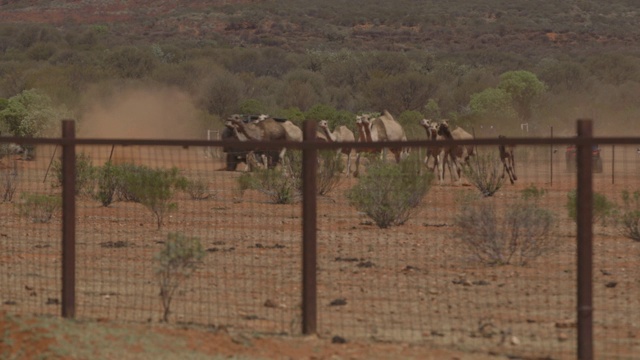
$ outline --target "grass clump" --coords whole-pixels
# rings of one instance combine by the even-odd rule
[[[18,206],[20,215],[28,218],[35,223],[48,223],[52,219],[53,215],[59,211],[62,207],[62,198],[58,195],[51,195],[27,193],[21,193],[21,202]]]

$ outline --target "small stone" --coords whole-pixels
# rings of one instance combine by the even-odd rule
[[[342,298],[340,298],[333,300],[330,304],[330,306],[342,306],[347,304],[347,303],[346,299]]]
[[[567,340],[568,340],[568,335],[565,333],[561,333],[563,332],[559,333],[557,337],[559,339],[557,340],[563,342]]]
[[[270,308],[274,308],[278,307],[276,303],[269,299],[267,299],[264,304],[264,306]]]
[[[512,345],[520,345],[521,342],[519,338],[515,336],[511,336],[510,341]]]
[[[609,282],[608,282],[604,285],[608,288],[613,288],[617,286],[617,282],[613,281]]]
[[[335,344],[343,344],[347,343],[347,340],[345,338],[335,335],[332,339],[332,343]]]

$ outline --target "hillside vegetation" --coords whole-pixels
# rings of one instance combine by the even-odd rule
[[[323,1],[299,0],[231,1],[80,1],[71,2],[55,1],[2,1],[0,12],[0,112],[0,131],[17,133],[10,123],[17,116],[14,104],[25,99],[24,91],[34,91],[51,101],[47,106],[57,108],[54,113],[73,117],[86,126],[97,121],[111,123],[131,117],[140,122],[145,117],[130,109],[137,103],[145,109],[157,106],[171,107],[183,123],[187,121],[198,135],[205,128],[221,128],[221,119],[235,112],[264,112],[297,120],[328,118],[332,124],[352,124],[353,113],[387,109],[418,137],[422,134],[416,122],[423,117],[448,118],[454,122],[478,128],[499,128],[501,133],[520,135],[523,122],[534,135],[547,135],[549,126],[556,126],[564,136],[573,134],[575,118],[596,118],[596,134],[629,135],[627,127],[640,115],[640,25],[638,9],[633,0],[605,2],[586,0],[559,2],[515,0],[469,1]],[[517,94],[513,82],[527,89]],[[542,91],[527,92],[541,83]],[[478,135],[495,136],[491,131]]]

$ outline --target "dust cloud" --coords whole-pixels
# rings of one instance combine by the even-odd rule
[[[198,112],[189,96],[185,93],[173,88],[142,87],[138,86],[123,89],[109,95],[100,96],[88,94],[84,102],[86,110],[81,114],[77,132],[79,137],[90,138],[147,139],[203,139],[203,127],[198,117]]]

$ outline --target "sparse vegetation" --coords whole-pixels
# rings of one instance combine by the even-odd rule
[[[139,202],[152,212],[155,218],[158,229],[162,227],[164,220],[166,214],[171,211],[177,209],[177,204],[171,201],[176,190],[184,190],[188,181],[181,175],[176,167],[169,170],[157,169],[153,169],[143,166],[133,165],[129,165],[118,170],[117,174],[119,181],[120,190],[136,202]]]
[[[204,180],[200,179],[187,179],[185,190],[189,195],[192,200],[204,200],[210,197],[208,190],[207,184]]]
[[[182,284],[197,270],[198,266],[202,263],[205,253],[198,238],[192,238],[180,233],[169,233],[163,248],[156,257],[158,264],[156,272],[160,286],[160,295],[163,307],[163,321],[168,322],[169,318],[171,305],[177,289]]]
[[[478,154],[472,159],[468,165],[460,163],[459,164],[462,168],[462,173],[481,193],[484,197],[489,197],[493,195],[501,188],[504,183],[504,179],[502,177],[502,170],[503,164],[496,157],[491,154]]]
[[[635,191],[632,193],[627,190],[624,190],[621,195],[623,203],[622,207],[621,207],[619,216],[617,216],[617,225],[621,234],[626,237],[635,241],[640,241],[640,191]]]
[[[48,223],[52,219],[53,215],[59,211],[62,207],[62,198],[58,195],[50,195],[30,193],[22,193],[20,198],[21,202],[17,205],[19,210],[20,215],[30,219],[33,223]]]
[[[95,183],[96,175],[98,171],[92,164],[90,156],[81,152],[80,154],[76,154],[76,174],[75,191],[76,195],[93,195]],[[62,162],[57,160],[52,164],[52,168],[55,175],[55,179],[52,187],[61,187],[63,179]]]
[[[612,202],[603,194],[597,192],[593,192],[593,198],[592,221],[594,223],[604,223],[616,212],[616,205]],[[568,212],[568,216],[574,221],[577,221],[577,190],[573,188],[567,195],[567,199],[566,208]]]
[[[18,167],[16,162],[14,161],[10,167],[6,168],[0,168],[0,197],[2,200],[2,202],[8,202],[12,201],[14,195],[16,190],[19,179]]]
[[[537,196],[527,196],[533,192],[525,192],[520,200],[514,204],[499,208],[492,198],[482,198],[474,200],[465,200],[462,204],[460,213],[455,216],[455,235],[461,247],[476,260],[488,265],[502,265],[511,264],[524,265],[554,248],[555,244],[551,231],[555,222],[554,214],[550,211],[539,206],[536,201],[542,193],[536,191]]]
[[[342,179],[342,173],[345,167],[340,153],[336,157],[336,152],[332,150],[328,150],[326,151],[319,151],[318,156],[320,160],[317,173],[317,193],[320,195],[326,195],[332,191],[338,185]]]
[[[408,158],[397,164],[378,160],[371,163],[367,168],[367,172],[358,179],[358,183],[346,193],[351,205],[368,216],[381,228],[386,228],[403,224],[409,219],[430,188],[433,178],[433,174],[427,171],[419,175],[420,164]]]

